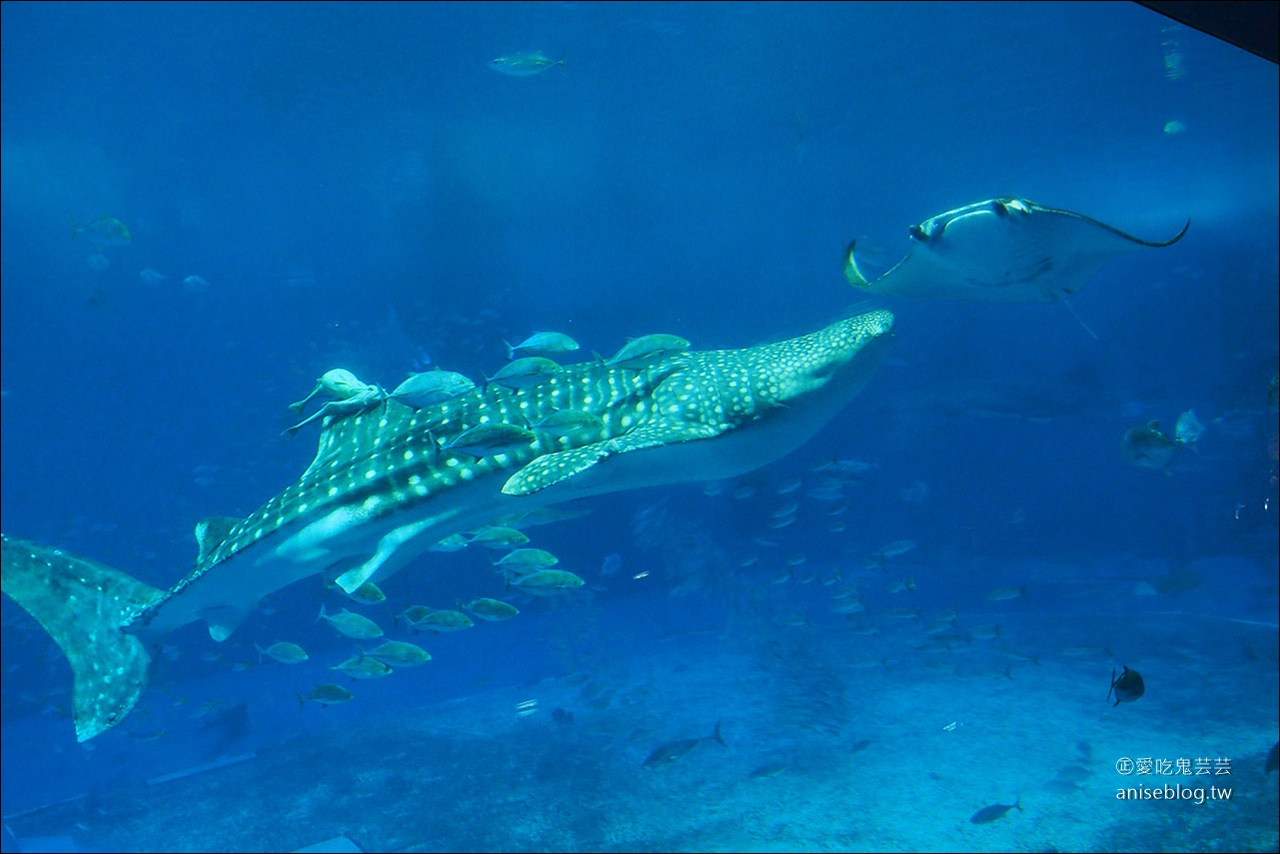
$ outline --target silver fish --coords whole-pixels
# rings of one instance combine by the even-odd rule
[[[530,388],[564,371],[563,367],[551,360],[544,357],[534,356],[514,360],[508,363],[491,377],[486,378],[488,383],[504,386],[513,389]]]
[[[605,362],[607,366],[640,370],[653,366],[670,356],[686,352],[691,345],[688,341],[678,336],[666,334],[653,334],[630,340],[611,358]]]
[[[558,332],[538,332],[516,345],[512,345],[504,341],[507,348],[508,359],[515,359],[515,351],[522,351],[525,356],[555,356],[579,350],[580,346],[576,341],[569,336]]]
[[[540,74],[556,66],[564,67],[564,59],[563,55],[559,60],[552,60],[540,50],[522,51],[496,58],[487,63],[490,69],[508,76],[519,77],[526,77]]]
[[[389,395],[390,399],[395,400],[417,409],[421,409],[467,393],[475,388],[475,383],[460,373],[436,369],[411,375]]]
[[[513,424],[496,423],[478,425],[467,430],[443,446],[443,451],[467,454],[478,458],[509,453],[528,446],[536,440],[536,435],[527,429]]]

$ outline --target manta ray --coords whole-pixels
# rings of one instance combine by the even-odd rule
[[[881,277],[869,281],[858,266],[856,238],[846,249],[844,271],[851,285],[868,294],[995,302],[1048,302],[1078,292],[1112,259],[1141,249],[1166,247],[1178,242],[1187,233],[1190,221],[1173,237],[1164,241],[1146,241],[1084,215],[1009,197],[1000,197],[951,210],[910,227],[911,246],[906,256]]]
[[[577,498],[639,487],[736,476],[776,460],[802,444],[862,389],[891,338],[894,315],[882,310],[847,318],[801,337],[742,349],[673,353],[640,368],[597,362],[570,365],[532,385],[514,390],[495,383],[417,410],[391,399],[379,407],[325,416],[316,457],[300,478],[245,519],[210,518],[195,527],[199,555],[194,569],[167,590],[149,586],[116,569],[50,547],[6,536],[0,537],[0,587],[50,633],[70,662],[74,677],[73,712],[77,740],[86,741],[124,720],[146,686],[150,657],[147,646],[176,628],[202,619],[218,642],[228,637],[269,593],[316,574],[332,579],[349,592],[369,580],[388,576],[443,539],[514,514]],[[514,440],[481,458],[449,447],[459,435],[483,425],[511,425]],[[562,435],[528,428],[566,410],[578,410],[600,420],[599,430]]]

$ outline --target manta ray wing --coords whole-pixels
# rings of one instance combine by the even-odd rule
[[[1176,236],[1162,242],[1147,241],[1083,215],[1012,198],[996,198],[943,213],[910,228],[912,244],[908,254],[884,275],[868,281],[858,265],[856,240],[846,250],[845,274],[852,285],[871,294],[991,302],[1049,302],[1082,289],[1104,266],[1116,257],[1150,247],[1165,247],[1179,241],[1189,229],[1189,221]]]

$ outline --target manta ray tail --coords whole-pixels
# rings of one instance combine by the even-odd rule
[[[0,589],[38,621],[57,643],[72,667],[74,682],[73,704],[77,741],[84,742],[122,721],[134,706],[146,685],[150,658],[141,640],[123,631],[146,608],[166,595],[165,591],[144,584],[119,571],[41,545],[5,536],[0,543]]]
[[[1093,339],[1102,342],[1099,337],[1086,323],[1076,310],[1069,300],[1064,296],[1061,300],[1072,315],[1082,327]]]

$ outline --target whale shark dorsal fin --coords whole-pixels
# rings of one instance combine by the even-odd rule
[[[236,517],[228,517],[216,516],[207,518],[197,523],[195,530],[195,535],[198,547],[197,563],[203,563],[216,548],[221,543],[225,540],[232,530],[244,520]]]
[[[403,428],[406,422],[413,421],[417,414],[413,408],[393,399],[383,400],[383,406],[340,418],[328,418],[323,425],[318,438],[316,456],[303,474],[304,479],[320,469],[322,465],[350,454],[352,448],[364,448],[376,446],[378,437],[385,432],[390,433]]]
[[[503,486],[502,493],[509,495],[530,495],[581,474],[611,456],[656,447],[713,437],[720,432],[708,425],[694,424],[654,424],[638,428],[624,435],[575,448],[540,456],[513,474]]]

